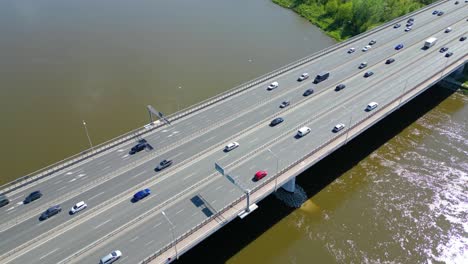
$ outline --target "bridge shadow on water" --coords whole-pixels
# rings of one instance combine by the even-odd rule
[[[438,86],[433,86],[413,100],[351,141],[345,146],[339,149],[306,171],[296,179],[296,183],[306,191],[308,198],[312,197],[373,152],[447,98],[455,92]],[[287,207],[272,194],[258,204],[259,208],[243,220],[237,218],[201,243],[180,257],[177,263],[224,263],[296,209]],[[315,177],[306,177],[311,175]]]

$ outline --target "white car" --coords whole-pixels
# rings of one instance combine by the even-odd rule
[[[445,33],[448,33],[452,31],[452,28],[451,27],[447,27],[445,30]]]
[[[272,90],[278,87],[279,85],[279,83],[278,82],[274,82],[270,84],[267,88],[268,90]]]
[[[344,129],[345,125],[342,123],[337,124],[333,129],[333,133],[334,131],[335,133],[343,129]]]
[[[349,55],[350,54],[355,52],[355,48],[350,48],[348,51]]]
[[[301,81],[302,81],[308,78],[309,78],[309,74],[307,73],[303,73],[303,75],[302,73],[298,79],[296,80]]]
[[[372,102],[368,104],[366,108],[366,111],[371,111],[376,108],[377,108],[378,104],[377,102]]]
[[[367,45],[361,49],[363,50],[361,51],[365,52],[371,49],[371,46],[369,45]]]
[[[225,146],[224,151],[227,152],[228,152],[238,147],[239,145],[239,143],[237,142],[232,142]]]
[[[122,255],[122,252],[118,250],[116,250],[101,258],[100,263],[101,264],[109,264],[114,262],[119,259]]]
[[[87,205],[88,204],[84,203],[84,201],[81,201],[79,202],[70,209],[70,213],[73,214],[74,214],[80,211],[85,209],[86,207],[87,209]]]
[[[406,27],[405,30],[405,32],[407,32],[411,30],[412,29],[411,25],[410,27]]]

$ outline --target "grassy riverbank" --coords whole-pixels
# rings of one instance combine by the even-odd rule
[[[350,37],[366,31],[386,22],[420,8],[435,1],[436,0],[272,0],[275,4],[291,9],[314,24],[321,28],[324,32],[338,41],[344,40]]]

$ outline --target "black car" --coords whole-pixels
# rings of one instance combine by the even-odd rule
[[[414,22],[414,18],[409,18],[407,21],[407,23],[411,23]]]
[[[347,86],[344,84],[340,84],[336,86],[335,90],[338,91],[339,91],[345,88]]]
[[[25,198],[26,199],[22,202],[25,204],[29,203],[42,197],[42,193],[39,191],[35,191],[31,193]]]
[[[440,16],[441,16],[445,13],[443,11],[439,11],[437,15]]]
[[[468,38],[466,36],[462,36],[459,40],[462,41],[464,41]]]
[[[434,15],[436,15],[440,12],[436,10],[435,10],[431,13]]]
[[[364,76],[366,78],[372,76],[374,73],[371,71],[369,71],[365,73]]]
[[[303,96],[308,96],[314,93],[314,90],[312,89],[307,89],[303,94]]]
[[[0,207],[2,207],[8,204],[9,204],[9,199],[4,195],[0,195]]]
[[[275,126],[283,122],[284,120],[283,118],[279,117],[274,119],[273,119],[270,124],[271,127]]]
[[[369,45],[374,45],[376,42],[376,40],[371,40],[369,43]]]
[[[398,23],[396,23],[396,25],[395,23],[393,27],[396,28],[398,28],[402,25]]]
[[[146,140],[144,141],[140,141],[138,144],[131,148],[131,152],[130,150],[129,154],[132,155],[143,150],[147,147],[147,143]]]
[[[394,62],[396,60],[394,58],[390,58],[386,60],[386,64],[390,64]]]
[[[58,205],[55,206],[51,207],[48,209],[43,213],[41,215],[39,219],[42,221],[61,212],[62,208]]]
[[[447,52],[446,51],[450,48],[447,47],[443,47],[438,51],[441,53]]]
[[[455,1],[455,5],[459,4],[459,1]]]
[[[172,163],[172,160],[165,160],[161,161],[159,165],[156,167],[156,171],[160,171],[172,165],[173,161]]]
[[[451,57],[453,54],[453,52],[447,52],[445,55],[445,57]]]

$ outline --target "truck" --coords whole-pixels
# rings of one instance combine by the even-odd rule
[[[437,41],[437,38],[433,37],[431,37],[427,39],[424,44],[424,48],[427,49],[435,45]]]

